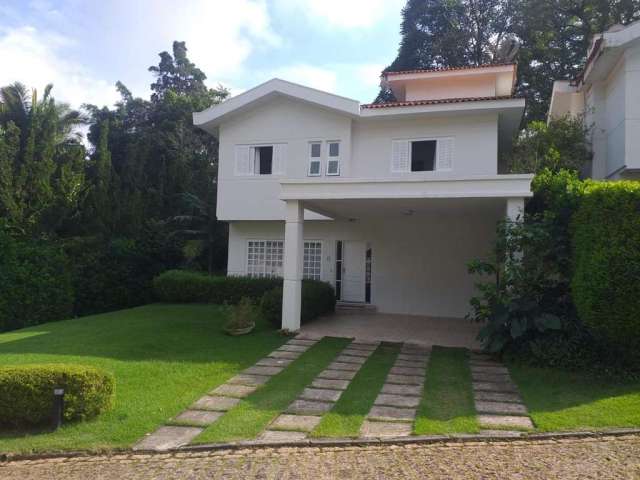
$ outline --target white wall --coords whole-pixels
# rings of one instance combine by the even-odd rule
[[[486,212],[481,215],[448,216],[436,215],[388,218],[377,221],[365,220],[356,223],[344,222],[304,222],[304,239],[309,240],[321,240],[323,244],[323,257],[322,274],[323,280],[335,283],[335,240],[357,240],[369,242],[372,249],[372,302],[380,312],[451,317],[463,317],[469,310],[469,299],[474,293],[474,279],[467,272],[466,264],[474,258],[485,257],[489,253],[495,234],[496,221],[502,216],[500,212]],[[284,235],[284,222],[273,221],[257,222],[230,222],[228,274],[246,274],[246,252],[248,239],[282,239]]]
[[[496,96],[496,74],[491,75],[467,77],[433,78],[425,80],[414,80],[405,84],[405,100],[409,101],[429,99],[466,98],[492,96]]]

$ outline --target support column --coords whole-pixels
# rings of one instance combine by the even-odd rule
[[[303,202],[289,199],[286,203],[286,217],[284,243],[284,260],[283,271],[284,275],[282,317],[282,328],[291,331],[296,331],[300,329],[301,306],[301,294],[303,270],[303,243],[304,213]]]
[[[515,197],[513,198],[508,198],[506,206],[506,215],[507,219],[513,222],[518,221],[524,221],[524,197]]]

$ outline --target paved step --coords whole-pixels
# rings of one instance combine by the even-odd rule
[[[534,426],[530,418],[526,416],[493,415],[483,414],[477,416],[481,428],[488,429],[493,429],[502,427],[506,428],[533,429]]]
[[[412,424],[407,422],[384,422],[365,420],[361,428],[361,437],[366,438],[402,437],[411,435],[412,431]]]
[[[133,450],[147,450],[162,451],[186,445],[205,429],[197,427],[175,426],[162,426],[152,433],[144,437],[133,446]]]

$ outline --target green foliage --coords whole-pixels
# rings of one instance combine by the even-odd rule
[[[572,221],[574,253],[573,259],[575,272],[571,284],[571,289],[579,316],[590,329],[600,338],[639,358],[640,338],[640,254],[640,182],[620,181],[616,182],[594,182],[587,187],[581,204]]]
[[[68,261],[61,248],[50,242],[35,240],[17,240],[0,223],[0,331],[10,330],[54,320],[58,320],[70,317],[73,312],[73,302],[74,294],[71,276],[68,269]]]
[[[159,275],[153,279],[153,286],[157,299],[164,302],[179,303],[189,303],[238,304],[243,297],[247,297],[254,301],[258,301],[266,291],[270,290],[282,284],[282,279],[276,278],[257,278],[238,276],[210,276],[203,273],[181,270],[170,270]]]
[[[243,297],[238,304],[231,307],[230,319],[225,326],[225,330],[229,331],[248,328],[254,325],[260,314],[259,310],[249,297]]]
[[[0,368],[0,424],[12,426],[41,425],[50,419],[52,409],[53,393],[54,388],[63,388],[65,393],[63,414],[66,421],[90,419],[111,408],[113,400],[115,384],[114,378],[111,374],[93,367],[77,365],[59,364],[30,364],[19,366],[7,366]]]
[[[541,121],[533,121],[528,124],[527,128],[521,131],[516,139],[512,150],[508,155],[506,159],[509,171],[513,173],[538,173],[546,169],[555,172],[566,170],[582,171],[591,159],[590,145],[587,140],[589,130],[585,127],[583,118],[566,117],[552,120],[548,123]]]
[[[332,286],[328,283],[315,280],[303,280],[302,285],[301,316],[301,323],[303,324],[320,316],[329,314],[335,311],[336,300],[335,293]],[[260,301],[260,307],[263,317],[279,329],[282,323],[282,313],[283,291],[282,287],[278,287],[267,292],[263,295]]]

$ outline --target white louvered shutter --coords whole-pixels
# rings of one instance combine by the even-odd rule
[[[237,145],[235,148],[235,175],[240,176],[244,176],[253,175],[253,154],[254,150],[252,147],[241,145]]]
[[[392,148],[391,171],[395,173],[402,172],[410,172],[409,145],[409,140],[392,140]]]
[[[454,138],[442,138],[438,139],[437,148],[437,161],[436,170],[451,170],[453,165],[454,145]]]
[[[272,174],[277,175],[285,175],[286,171],[287,144],[276,144],[273,148],[273,155]]]

